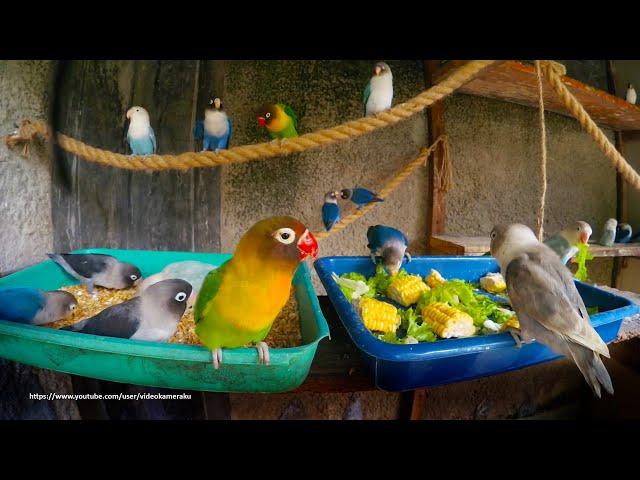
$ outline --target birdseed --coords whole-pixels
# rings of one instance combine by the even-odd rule
[[[134,297],[136,293],[136,287],[120,290],[112,290],[100,287],[94,287],[94,296],[88,293],[85,287],[80,285],[62,287],[59,289],[73,294],[77,300],[78,304],[72,315],[62,320],[47,325],[45,326],[57,329],[68,326],[95,315],[107,308],[126,301]],[[282,310],[275,320],[271,330],[265,340],[270,348],[286,348],[302,345],[298,304],[294,295],[295,290],[292,288],[290,297]],[[195,331],[195,325],[192,308],[188,308],[183,316],[177,327],[176,333],[170,338],[169,343],[202,345]]]

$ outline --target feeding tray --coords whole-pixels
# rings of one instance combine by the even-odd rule
[[[360,351],[372,374],[377,387],[390,391],[402,391],[457,382],[501,373],[541,363],[560,357],[547,347],[535,341],[517,348],[513,339],[509,333],[453,339],[445,339],[430,343],[400,345],[387,343],[376,338],[364,325],[357,311],[345,297],[331,276],[334,271],[338,276],[348,272],[357,272],[369,277],[375,273],[375,267],[369,257],[323,257],[315,262],[315,268],[341,320],[355,345]],[[616,338],[623,319],[638,312],[639,308],[629,300],[590,285],[576,281],[577,288],[587,307],[598,307],[600,312],[591,316],[592,325],[605,342],[611,342]],[[497,262],[491,257],[422,256],[413,258],[405,267],[408,273],[427,276],[432,268],[438,270],[445,279],[458,279],[475,282],[488,273],[500,271]]]
[[[293,285],[299,310],[302,345],[290,348],[270,348],[270,366],[259,365],[257,351],[253,348],[223,349],[223,363],[217,371],[213,369],[210,351],[204,347],[195,345],[160,343],[92,335],[21,324],[0,320],[0,356],[18,362],[72,374],[118,382],[167,388],[222,392],[283,392],[297,388],[306,378],[319,341],[329,335],[328,325],[322,313],[312,285],[308,267],[303,262],[294,274]],[[176,261],[195,260],[218,266],[230,258],[229,254],[94,249],[75,251],[75,253],[105,253],[138,266],[145,277],[161,271],[165,266]],[[77,283],[52,261],[49,260],[0,279],[0,287],[27,286],[50,290]]]

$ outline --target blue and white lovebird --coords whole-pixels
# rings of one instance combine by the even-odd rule
[[[619,223],[616,229],[615,243],[629,243],[631,240],[633,232],[631,226],[627,223]]]
[[[157,145],[155,134],[150,124],[150,118],[148,112],[142,107],[138,106],[134,106],[127,111],[126,116],[130,121],[127,133],[127,139],[133,155],[150,155],[156,153]]]
[[[324,202],[322,209],[322,219],[326,230],[330,231],[333,226],[340,220],[340,211],[337,199],[341,192],[329,192],[325,194]]]
[[[370,79],[365,88],[364,95],[364,104],[365,116],[371,116],[390,108],[393,97],[393,82],[392,73],[389,65],[383,62],[379,62],[374,66],[373,75]]]
[[[383,265],[389,274],[396,275],[400,269],[403,261],[406,256],[408,264],[411,260],[411,255],[407,252],[408,242],[406,237],[401,231],[391,227],[382,225],[368,227],[367,234],[368,244],[367,246],[370,250],[370,256],[373,263],[376,264],[376,255],[381,256]]]
[[[612,246],[615,240],[616,235],[617,221],[615,218],[609,218],[605,223],[603,231],[601,235],[600,241],[599,243],[604,246]]]
[[[41,325],[51,323],[65,318],[75,310],[78,303],[72,294],[62,291],[44,291],[39,289],[27,287],[12,287],[10,288],[0,288],[0,319],[20,323],[35,325]]]
[[[581,243],[587,244],[592,232],[591,226],[587,222],[581,221],[577,221],[559,232],[546,239],[544,243],[557,253],[563,263],[566,265],[568,261],[578,253],[578,244]]]
[[[202,140],[202,151],[210,150],[215,151],[228,148],[229,141],[233,132],[233,126],[231,120],[223,109],[221,98],[217,97],[209,100],[209,103],[204,113],[204,119],[197,122],[193,131],[194,138],[197,140]]]
[[[357,187],[352,189],[342,189],[340,193],[343,200],[350,200],[358,206],[358,208],[362,208],[369,203],[374,202],[382,202],[385,200],[379,197],[378,197],[376,193],[370,191],[364,188]]]

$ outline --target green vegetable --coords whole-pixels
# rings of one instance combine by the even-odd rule
[[[394,278],[401,278],[407,275],[406,270],[402,269],[396,274],[396,277],[391,276],[384,268],[380,262],[376,267],[376,272],[374,276],[369,279],[377,294],[382,295],[386,295],[386,292],[389,285]]]
[[[593,255],[589,252],[589,248],[587,244],[580,242],[578,245],[578,252],[576,256],[576,262],[578,266],[575,276],[575,278],[581,281],[588,281],[588,274],[586,266],[586,261],[594,259]]]
[[[372,284],[371,280],[367,280],[365,276],[359,273],[355,272],[350,272],[342,275],[340,277],[356,281],[361,281],[367,284],[369,288],[368,292],[361,295],[364,297],[375,297],[375,289]],[[354,290],[344,285],[338,284],[340,289],[347,299],[351,302],[352,300]]]
[[[400,310],[401,324],[401,328],[408,329],[411,324],[416,322],[420,317],[416,312],[414,308],[409,308],[405,310]]]
[[[599,307],[595,306],[593,307],[586,307],[586,308],[588,315],[593,315],[599,313]]]
[[[426,323],[422,322],[422,318],[417,315],[411,319],[408,325],[407,332],[407,336],[411,336],[420,342],[433,342],[437,340],[437,336],[432,330],[430,326]]]
[[[386,333],[377,335],[377,338],[385,342],[395,344],[402,344],[406,343],[404,338],[400,339],[397,336],[395,332],[388,332]]]

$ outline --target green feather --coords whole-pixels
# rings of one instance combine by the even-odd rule
[[[297,116],[293,110],[292,108],[285,104],[279,104],[283,109],[286,114],[292,119],[294,129],[296,129],[297,131],[298,121]]]
[[[226,262],[220,267],[209,272],[205,278],[198,294],[194,308],[194,320],[196,324],[202,320],[204,310],[209,301],[215,297],[220,287],[228,262]]]

